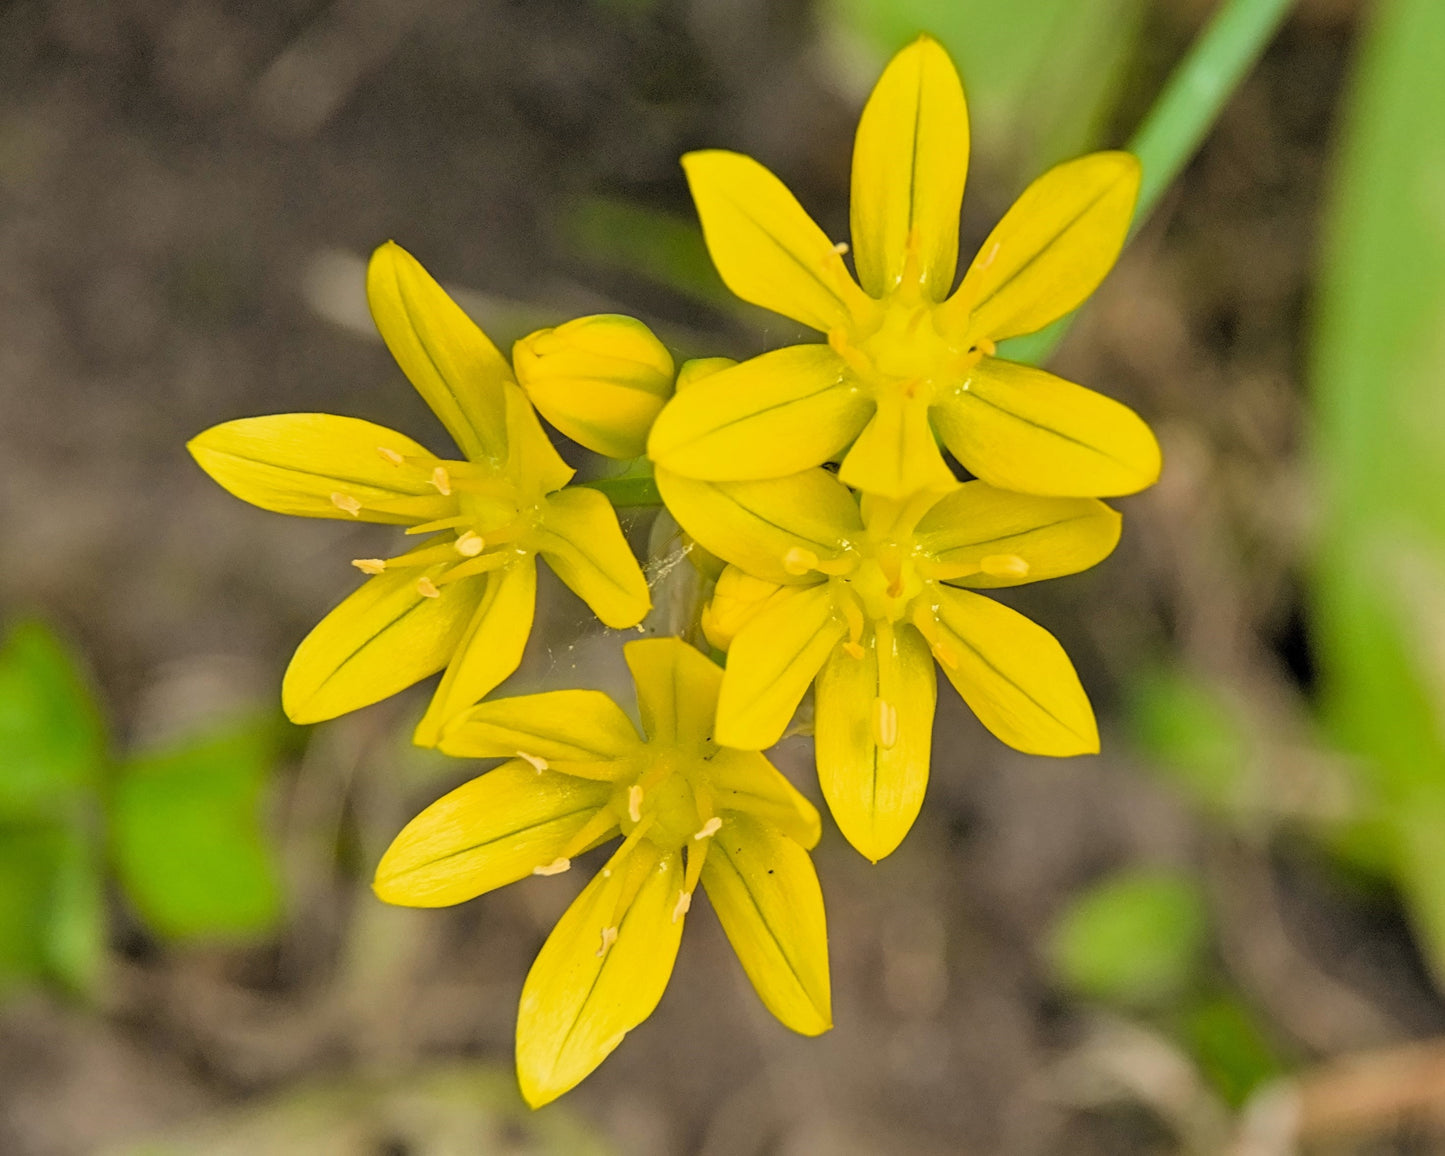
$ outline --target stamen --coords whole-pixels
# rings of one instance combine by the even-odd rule
[[[690,909],[692,897],[692,893],[684,890],[680,890],[675,906],[672,913],[672,922],[677,923]]]
[[[843,241],[839,241],[833,245],[833,251],[840,256],[844,256],[850,251],[850,247],[848,243]]]
[[[335,507],[355,517],[359,515],[362,509],[362,503],[354,497],[340,492],[333,492],[330,496],[330,500]]]
[[[540,774],[549,769],[549,762],[543,757],[530,754],[524,751],[518,750],[515,755],[530,764],[537,773]]]
[[[975,349],[984,355],[991,357],[996,355],[997,349],[996,343],[992,340],[987,338],[978,338],[975,343]]]
[[[701,829],[693,835],[693,839],[700,841],[712,837],[721,829],[722,821],[720,817],[714,816],[706,821]]]
[[[451,480],[446,467],[439,465],[434,468],[431,478],[431,484],[444,496],[450,496],[452,492]]]
[[[628,789],[628,816],[635,823],[640,822],[642,817],[641,808],[643,797],[643,790],[640,785],[634,784]]]
[[[378,558],[353,559],[351,564],[367,575],[378,575],[384,572],[386,568],[386,561]]]
[[[570,858],[560,857],[546,865],[534,867],[532,874],[542,876],[550,876],[566,872],[571,866]]]
[[[405,460],[404,456],[398,452],[385,446],[377,446],[377,453],[385,460],[394,465],[402,465]]]
[[[792,547],[785,554],[782,561],[783,567],[787,573],[799,576],[804,575],[818,567],[819,560],[815,552],[799,547]]]
[[[473,531],[468,530],[456,539],[455,548],[458,553],[465,557],[475,557],[485,549],[485,540]]]
[[[945,640],[932,611],[922,604],[916,606],[912,618],[913,624],[923,636],[935,658],[949,670],[956,669],[959,661],[957,653],[949,642]]]
[[[876,698],[874,702],[873,719],[873,732],[876,745],[885,749],[890,749],[897,743],[899,731],[898,713],[896,707],[882,698]]]
[[[616,941],[618,937],[618,928],[614,926],[610,926],[603,929],[601,933],[601,943],[595,955],[599,958],[603,958],[611,947]]]
[[[439,587],[453,582],[501,568],[516,560],[520,553],[515,551],[500,552],[482,555],[457,564],[442,574],[437,580]]]
[[[467,525],[473,520],[470,515],[457,515],[422,523],[407,528],[404,533],[408,535],[419,535],[457,528]]]
[[[418,593],[427,598],[440,598],[440,591],[435,584],[429,577],[424,576],[417,581],[416,588]]]
[[[872,375],[874,369],[872,361],[863,353],[849,344],[847,331],[840,326],[829,331],[827,338],[829,347],[856,373],[866,376]]]
[[[1025,559],[1017,555],[1008,554],[1006,555],[990,555],[983,558],[979,566],[984,573],[993,577],[1008,578],[1023,578],[1030,572],[1030,565]]]

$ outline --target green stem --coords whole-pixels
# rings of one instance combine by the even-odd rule
[[[1143,176],[1131,233],[1139,231],[1163,193],[1193,157],[1221,111],[1276,34],[1290,10],[1292,0],[1225,0],[1176,68],[1126,148],[1140,159]],[[1007,356],[1036,365],[1049,357],[1067,332],[1074,317],[1070,314],[1037,334],[1008,343]]]
[[[646,475],[633,475],[596,479],[578,484],[599,490],[618,508],[659,506],[663,503],[654,479],[650,473]]]

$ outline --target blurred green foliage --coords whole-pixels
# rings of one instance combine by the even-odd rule
[[[82,995],[93,992],[103,972],[107,936],[106,861],[113,853],[125,897],[155,933],[171,939],[233,937],[266,931],[280,916],[280,887],[262,825],[263,793],[275,759],[275,729],[269,720],[232,720],[166,750],[111,763],[101,711],[79,658],[43,622],[28,619],[13,625],[0,648],[0,994],[46,979]]]
[[[1313,357],[1314,449],[1321,502],[1321,538],[1311,577],[1324,718],[1335,741],[1359,756],[1372,811],[1353,844],[1391,871],[1407,898],[1438,976],[1445,976],[1445,498],[1445,457],[1439,441],[1445,418],[1445,139],[1445,9],[1439,0],[1389,0],[1376,6],[1348,107],[1322,255]]]
[[[1209,995],[1183,1013],[1182,1035],[1205,1077],[1230,1106],[1239,1108],[1255,1089],[1284,1072],[1284,1066],[1269,1040],[1264,1035],[1254,1014],[1241,1000],[1231,995]]]
[[[1146,6],[1144,0],[831,0],[828,10],[845,37],[862,44],[880,69],[889,56],[925,30],[938,38],[955,59],[966,86],[975,153],[990,167],[1022,183],[1053,164],[1099,144],[1139,33]]]
[[[1197,674],[1179,666],[1161,666],[1141,674],[1131,688],[1125,708],[1135,746],[1154,761],[1195,803],[1212,813],[1226,818],[1237,813],[1247,793],[1252,758],[1251,739],[1238,712],[1219,689]]]
[[[1169,1003],[1186,991],[1196,977],[1206,942],[1207,919],[1203,900],[1193,880],[1170,871],[1134,870],[1113,875],[1077,897],[1055,926],[1050,952],[1060,978],[1070,988],[1088,997],[1126,1005],[1149,1007]]]

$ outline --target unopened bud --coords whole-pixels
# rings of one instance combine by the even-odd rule
[[[606,314],[580,318],[553,329],[540,330],[517,342],[512,352],[516,378],[540,413],[560,431],[587,448],[610,457],[624,459],[642,456],[654,418],[674,391],[674,364],[671,355],[646,325],[628,316]]]

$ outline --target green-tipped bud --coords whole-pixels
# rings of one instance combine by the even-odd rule
[[[680,367],[677,377],[676,388],[678,392],[722,370],[733,367],[738,364],[735,360],[724,357],[713,357],[688,360]]]
[[[597,315],[578,319],[552,329],[542,329],[518,341],[512,350],[516,378],[540,413],[556,428],[585,447],[610,457],[624,459],[642,457],[653,421],[674,390],[674,359],[644,323],[622,315]]]

